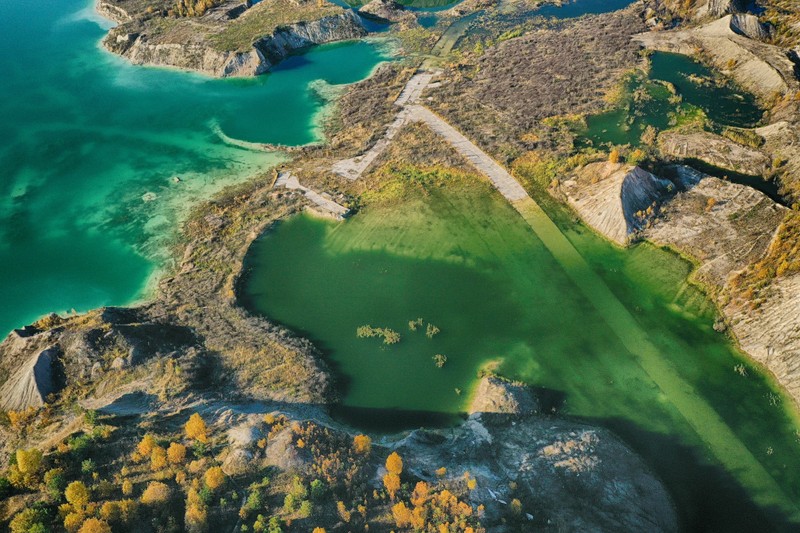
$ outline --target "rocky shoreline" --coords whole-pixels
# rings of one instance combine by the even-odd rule
[[[244,5],[236,2],[228,2],[193,20],[155,16],[150,13],[131,14],[109,0],[100,0],[97,4],[97,12],[118,23],[101,42],[108,51],[126,58],[134,64],[182,69],[213,77],[248,77],[263,74],[293,53],[311,46],[364,37],[367,33],[354,11],[332,6],[324,10],[325,15],[312,20],[304,19],[317,11],[305,8],[303,3],[297,4],[298,13],[288,19],[297,18],[295,22],[282,23],[273,27],[266,21],[271,19],[260,11],[265,11],[266,3],[247,8],[240,13],[235,9]],[[261,31],[257,26],[251,30],[254,40],[238,49],[227,49],[215,41],[221,33],[238,21],[244,20],[248,17],[254,19],[264,14],[265,25]]]

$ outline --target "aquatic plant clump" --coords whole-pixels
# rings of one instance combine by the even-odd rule
[[[440,333],[440,329],[436,326],[432,324],[429,323],[426,328],[426,336],[431,339],[439,333]]]
[[[390,328],[375,328],[369,325],[365,325],[357,328],[356,335],[359,338],[364,338],[383,337],[383,344],[391,345],[400,342],[401,338],[400,334]]]
[[[446,363],[448,359],[446,355],[442,354],[435,354],[433,357],[434,362],[438,369],[439,368],[443,368]]]

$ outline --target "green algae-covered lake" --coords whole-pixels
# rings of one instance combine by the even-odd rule
[[[64,0],[57,2],[0,2],[0,118],[0,221],[0,337],[49,311],[86,310],[105,304],[123,305],[142,295],[148,279],[164,260],[164,240],[173,237],[181,214],[196,201],[210,197],[215,191],[266,169],[281,159],[275,154],[246,151],[223,143],[213,129],[218,125],[228,136],[248,141],[301,144],[319,139],[317,117],[323,103],[313,88],[318,79],[334,85],[361,80],[389,55],[376,43],[355,42],[317,48],[304,55],[291,58],[271,74],[251,80],[213,80],[181,72],[132,66],[100,49],[99,42],[109,24],[94,13],[92,1]]]
[[[595,309],[520,216],[483,182],[470,185],[454,184],[425,197],[386,207],[369,207],[344,223],[325,222],[302,214],[279,225],[256,242],[248,257],[249,272],[242,285],[245,304],[310,338],[323,350],[344,385],[343,407],[337,415],[359,426],[385,432],[434,422],[447,423],[465,408],[479,370],[487,367],[540,388],[549,409],[612,428],[645,457],[672,490],[689,531],[763,531],[789,529],[784,520],[797,517],[800,492],[798,427],[788,400],[720,334],[713,331],[714,308],[697,289],[685,282],[691,266],[671,253],[644,244],[623,251],[605,243],[545,198],[540,199],[574,246],[619,299],[655,347],[663,364],[656,373],[642,363],[639,352],[626,348],[606,311]],[[357,338],[356,329],[365,324],[393,329],[401,334],[400,343],[385,346],[379,338]],[[407,323],[420,317],[442,330],[430,340],[422,328],[412,332]],[[435,354],[447,355],[447,363],[439,369],[432,359]]]
[[[728,80],[723,79],[709,68],[685,55],[654,51],[649,58],[649,71],[647,76],[629,75],[624,87],[624,93],[612,110],[587,117],[585,130],[578,132],[585,139],[599,145],[639,145],[643,134],[648,125],[660,131],[689,122],[708,119],[710,129],[719,130],[725,126],[747,128],[754,127],[761,120],[763,112],[759,107],[753,95],[740,90]]]

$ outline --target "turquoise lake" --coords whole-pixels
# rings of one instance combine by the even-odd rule
[[[280,160],[276,154],[247,151],[224,144],[214,130],[216,124],[230,137],[251,141],[300,145],[319,139],[318,117],[324,103],[314,88],[321,83],[342,84],[361,80],[390,55],[385,46],[375,42],[356,42],[320,47],[289,59],[269,75],[247,80],[215,80],[171,70],[136,67],[104,51],[98,43],[111,23],[99,17],[85,0],[53,2],[0,2],[0,68],[4,74],[0,89],[0,189],[2,193],[0,247],[0,335],[51,311],[85,310],[105,304],[123,305],[144,294],[146,284],[162,261],[164,240],[172,237],[185,207]]]

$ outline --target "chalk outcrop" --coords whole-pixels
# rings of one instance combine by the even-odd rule
[[[0,389],[0,409],[8,411],[21,411],[31,407],[37,408],[43,406],[50,394],[57,392],[57,386],[54,374],[54,369],[60,350],[56,347],[50,347],[33,355],[5,381]]]
[[[467,472],[476,479],[476,488],[470,492],[470,499],[485,506],[484,526],[490,531],[500,527],[512,499],[519,496],[527,505],[522,514],[530,531],[558,524],[561,531],[636,531],[671,532],[679,530],[673,504],[663,486],[638,457],[607,430],[558,419],[531,414],[529,400],[536,403],[530,390],[486,376],[480,384],[467,421],[457,428],[442,430],[417,430],[397,442],[387,441],[386,445],[397,450],[403,458],[407,471],[416,477],[432,482],[439,480],[436,470],[445,467],[448,476],[458,480]]]
[[[758,150],[741,145],[723,137],[707,132],[700,132],[684,133],[668,131],[659,135],[658,145],[663,154],[680,159],[694,159],[722,169],[754,176],[764,175],[768,173],[771,161],[765,154]]]
[[[567,201],[581,216],[586,223],[603,235],[618,244],[625,245],[634,234],[646,228],[662,203],[673,196],[679,190],[674,182],[654,175],[638,167],[604,162],[599,162],[587,165],[575,171],[572,176],[560,183],[557,191],[564,195]]]
[[[343,10],[342,14],[325,17],[317,21],[295,23],[280,27],[271,34],[254,42],[248,51],[224,51],[213,46],[208,35],[201,32],[187,35],[182,39],[169,34],[154,37],[145,31],[137,32],[123,25],[111,30],[102,43],[107,49],[126,58],[135,64],[178,68],[216,77],[240,77],[253,76],[265,73],[295,51],[315,45],[358,38],[367,34],[355,12]]]
[[[674,31],[663,31],[643,33],[634,36],[634,40],[649,49],[691,55],[695,55],[700,49],[717,68],[729,71],[733,78],[749,91],[766,101],[777,95],[783,95],[798,90],[799,85],[795,75],[795,65],[781,48],[755,40],[767,29],[756,29],[758,21],[742,15],[728,15],[715,21],[696,28]]]

